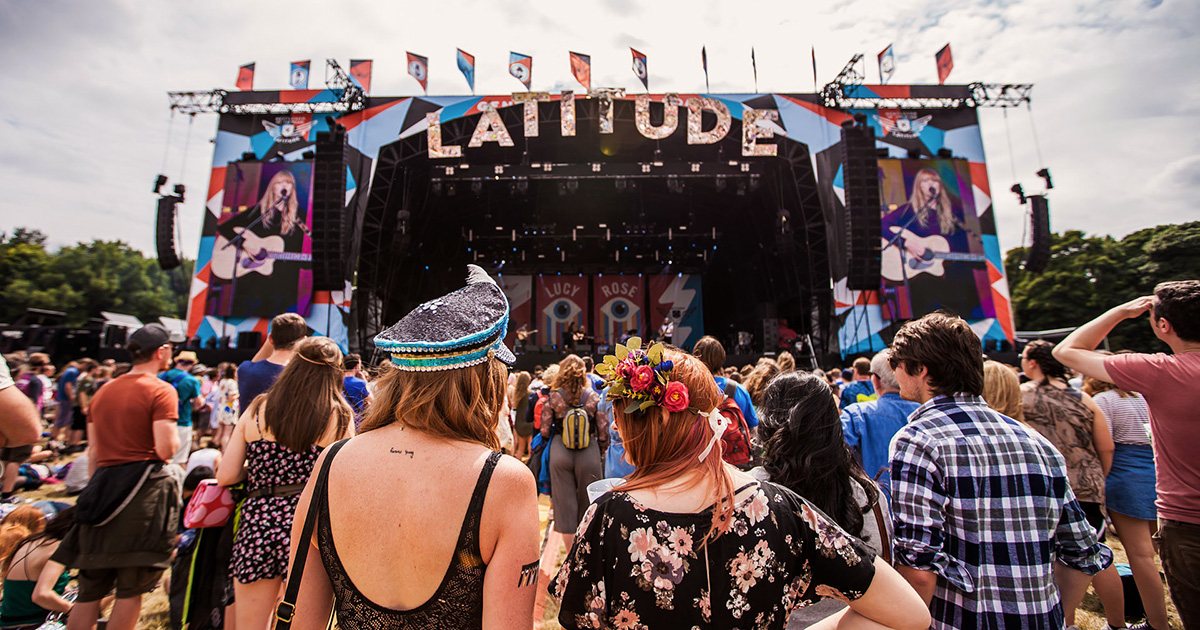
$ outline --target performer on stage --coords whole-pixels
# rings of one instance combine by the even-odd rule
[[[985,315],[971,312],[979,303],[975,274],[977,263],[943,258],[944,254],[971,254],[971,236],[965,220],[962,201],[949,193],[940,174],[931,167],[923,167],[915,174],[908,202],[882,217],[882,236],[884,245],[882,274],[885,283],[898,288],[904,287],[906,277],[909,300],[899,298],[901,316],[918,317],[943,307],[963,317],[979,317]],[[911,312],[903,312],[910,306]]]

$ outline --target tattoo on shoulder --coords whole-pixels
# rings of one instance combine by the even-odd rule
[[[394,448],[390,448],[390,453],[396,454],[407,455],[411,459],[413,459],[415,455],[415,452],[411,450],[401,450]]]
[[[540,561],[536,561],[523,566],[520,573],[518,585],[518,588],[534,585],[536,582],[540,566]]]

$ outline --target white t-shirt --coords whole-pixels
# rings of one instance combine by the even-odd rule
[[[189,473],[194,469],[198,467],[207,467],[216,470],[216,458],[220,456],[220,450],[209,448],[194,451],[188,458],[185,473]]]
[[[11,377],[11,374],[6,361],[0,358],[0,391],[14,385],[14,381]]]

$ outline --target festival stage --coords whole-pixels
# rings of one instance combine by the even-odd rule
[[[1013,326],[978,119],[967,86],[859,86],[855,95],[908,99],[930,107],[839,109],[817,94],[625,94],[619,90],[477,96],[367,97],[357,111],[286,113],[298,103],[333,103],[339,96],[328,90],[227,93],[219,123],[207,206],[188,317],[188,334],[203,347],[262,339],[271,316],[284,310],[302,313],[314,331],[370,356],[372,336],[418,304],[460,286],[468,263],[481,265],[499,279],[512,304],[509,342],[523,326],[531,344],[559,357],[572,334],[594,349],[635,333],[647,338],[668,326],[676,344],[688,348],[705,333],[723,339],[731,352],[740,339],[753,354],[784,349],[825,362],[882,349],[901,322],[940,306],[964,315],[991,349],[1012,347]],[[877,289],[850,291],[843,125],[873,131],[879,183],[882,257]],[[314,141],[336,124],[347,132],[340,291],[314,291],[314,248]],[[256,208],[294,206],[295,228],[282,234],[286,221],[245,227]],[[230,246],[239,226],[254,231],[255,247]],[[923,247],[901,253],[892,235],[900,232]],[[294,191],[279,198],[269,192],[290,183]],[[254,254],[252,270],[239,250]]]

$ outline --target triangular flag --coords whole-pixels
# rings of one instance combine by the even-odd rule
[[[532,60],[531,56],[510,51],[509,73],[523,83],[527,90],[530,89],[532,78]]]
[[[349,73],[351,78],[366,92],[370,91],[372,68],[373,64],[372,60],[352,60],[350,62],[350,68]]]
[[[475,60],[474,56],[457,48],[457,66],[464,76],[473,94],[475,90],[474,82],[475,68]]]
[[[707,61],[706,48],[702,45],[701,57],[702,55],[702,65],[705,77],[706,87],[706,92],[710,91],[709,84],[709,77],[708,72]]]
[[[636,76],[640,79],[643,84],[644,88],[648,90],[648,77],[647,60],[646,55],[632,48],[631,47],[632,59],[632,68]]]
[[[890,43],[885,49],[878,54],[878,65],[880,76],[880,80],[881,84],[887,84],[894,73],[895,68],[895,64],[892,47]]]
[[[255,71],[255,63],[251,63],[240,66],[236,83],[236,89],[248,91],[253,90],[253,83]]]
[[[311,60],[291,62],[290,79],[290,84],[293,89],[302,90],[307,89],[310,71]]]
[[[574,52],[569,52],[571,71],[576,80],[584,87],[584,89],[590,91],[590,77],[591,67],[590,56]]]
[[[950,46],[950,44],[946,44],[936,55],[939,85],[943,85],[953,69],[953,61]]]
[[[420,83],[427,95],[428,63],[426,57],[409,52],[407,52],[408,69],[408,73]]]

